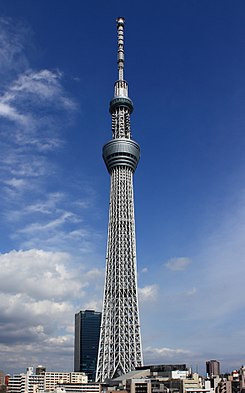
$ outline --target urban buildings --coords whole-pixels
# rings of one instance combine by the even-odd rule
[[[88,377],[84,373],[78,372],[47,372],[45,367],[41,373],[40,371],[41,366],[39,366],[34,374],[33,367],[28,367],[26,373],[15,374],[8,379],[7,393],[37,393],[50,392],[55,391],[57,387],[61,387],[66,386],[68,391],[86,391],[86,387],[88,392],[99,392],[99,385],[97,384],[96,386],[92,385],[92,389],[90,391],[90,384],[88,384]]]
[[[95,379],[97,360],[101,319],[101,313],[90,310],[84,310],[86,311],[81,311],[75,315],[75,332],[74,355],[74,371],[79,372],[84,372],[88,377],[88,381],[94,381]]]
[[[124,70],[124,18],[117,18],[118,40],[118,69],[119,75],[114,87],[114,96],[110,103],[110,111],[112,118],[112,139],[103,146],[103,156],[106,166],[111,177],[110,202],[106,264],[106,271],[103,306],[96,380],[102,382],[126,373],[134,369],[142,364],[142,358],[137,289],[135,228],[133,186],[133,175],[136,169],[140,156],[140,146],[131,139],[130,116],[133,110],[133,104],[128,95],[128,85],[123,76]]]
[[[35,393],[38,387],[39,390],[44,390],[44,377],[42,374],[38,374],[34,373],[33,368],[34,367],[28,367],[26,373],[16,374],[9,378],[8,385],[8,389],[7,389],[9,393]]]
[[[117,393],[120,391],[127,393],[244,393],[245,367],[243,366],[238,370],[233,370],[230,374],[218,375],[211,377],[203,377],[197,373],[193,373],[191,369],[187,368],[185,364],[161,364],[159,365],[151,365],[139,367],[135,370],[110,380],[103,384],[94,382],[88,383],[87,377],[84,373],[74,372],[47,372],[45,368],[41,366],[37,367],[35,373],[33,367],[28,367],[26,373],[18,374],[2,378],[1,382],[6,384],[0,386],[1,393],[46,393],[50,392],[57,393]]]

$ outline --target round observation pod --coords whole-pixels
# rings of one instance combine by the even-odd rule
[[[129,139],[123,138],[119,138],[110,141],[104,145],[103,150],[103,158],[109,173],[110,173],[114,167],[121,166],[126,166],[130,168],[134,172],[136,169],[138,162],[140,158],[140,146],[136,142]]]
[[[120,107],[126,107],[129,111],[130,115],[133,111],[133,103],[131,99],[127,97],[114,97],[110,102],[110,106],[109,110],[111,114],[114,112],[115,108]]]

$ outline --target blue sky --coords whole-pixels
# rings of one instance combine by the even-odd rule
[[[244,129],[245,125],[245,34],[244,23],[245,5],[243,1],[214,0],[124,1],[60,1],[2,0],[0,6],[0,137],[1,224],[0,253],[0,368],[6,372],[23,371],[27,365],[45,364],[49,370],[73,370],[74,313],[90,307],[100,311],[103,290],[109,195],[109,178],[101,156],[102,147],[111,137],[111,126],[108,108],[117,74],[116,57],[116,16],[126,17],[125,45],[126,53],[125,77],[129,83],[129,92],[135,106],[132,121],[133,138],[141,144],[141,159],[135,175],[135,196],[138,272],[142,337],[145,363],[185,363],[203,372],[206,359],[218,358],[223,372],[242,366],[245,361],[244,347],[245,331],[244,295],[245,245]]]

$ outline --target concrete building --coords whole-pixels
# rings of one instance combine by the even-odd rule
[[[3,371],[1,369],[0,372],[0,385],[4,385],[5,383],[5,375]]]
[[[61,390],[62,388],[63,390],[63,392],[70,393],[101,393],[101,384],[97,383],[69,383],[67,384],[62,384],[59,386]]]
[[[27,377],[26,374],[22,373],[23,374],[14,374],[14,375],[9,377],[8,386],[8,393],[25,393],[26,391],[26,381]]]
[[[222,378],[218,385],[216,389],[216,393],[232,393],[232,381],[230,380],[224,379]]]
[[[88,377],[84,374],[86,373],[78,372],[45,372],[44,377],[44,390],[47,391],[51,391],[55,390],[56,387],[59,386],[66,384],[87,384],[88,382]]]
[[[130,389],[130,393],[152,393],[152,387],[151,380],[146,378],[147,379],[140,378],[138,379],[133,379],[131,380]]]
[[[35,374],[32,366],[27,368],[26,377],[26,392],[29,393],[36,393],[37,390],[43,390],[44,388],[44,375],[42,374]]]
[[[157,365],[143,366],[139,367],[135,370],[125,374],[110,381],[110,385],[108,389],[110,393],[114,391],[120,391],[132,393],[180,393],[182,388],[182,382],[183,378],[189,376],[190,371],[187,369],[185,364],[180,365]],[[178,371],[178,367],[182,369]]]
[[[200,378],[199,374],[195,373],[193,373],[187,378],[181,380],[182,384],[181,385],[181,393],[186,393],[194,391],[198,391],[198,389],[202,389],[202,381]]]
[[[239,371],[239,375],[240,389],[240,393],[245,393],[245,366],[242,366]]]
[[[189,370],[187,369],[186,364],[158,364],[154,365],[148,365],[137,367],[136,366],[136,370],[149,370],[150,374],[151,375],[163,376],[167,376],[171,375],[167,373],[173,373],[175,372],[180,374],[180,373],[184,372],[184,376],[186,373],[189,374]]]
[[[6,381],[4,372],[1,369],[0,371],[0,393],[6,393]]]
[[[79,385],[83,385],[83,389],[88,382],[88,377],[84,373],[68,372],[44,372],[37,374],[33,372],[33,367],[28,367],[26,374],[16,374],[9,378],[8,389],[8,393],[34,393],[48,391],[55,391],[56,388],[65,384],[75,384],[79,389]]]
[[[46,367],[42,366],[43,365],[38,365],[36,369],[36,375],[43,375],[46,371]]]
[[[220,363],[216,360],[211,360],[206,362],[206,369],[207,377],[208,375],[211,379],[214,376],[220,375]]]

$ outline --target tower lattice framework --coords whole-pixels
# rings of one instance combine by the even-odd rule
[[[130,116],[133,110],[133,104],[128,95],[128,85],[123,76],[124,66],[124,18],[117,18],[118,40],[118,64],[119,80],[115,82],[114,91],[114,96],[110,103],[110,111],[112,118],[112,139],[103,148],[103,157],[111,178],[109,219],[106,264],[106,271],[102,317],[96,379],[102,382],[126,373],[142,365],[142,354],[138,304],[136,258],[135,224],[134,211],[133,176],[140,157],[140,146],[131,139]]]

